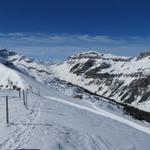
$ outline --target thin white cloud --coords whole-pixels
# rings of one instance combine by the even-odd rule
[[[94,35],[96,36],[85,34],[86,35],[70,34],[59,34],[37,33],[24,33],[18,32],[16,33],[0,33],[0,47],[3,47],[18,51],[19,52],[24,54],[31,55],[36,57],[40,54],[43,58],[45,57],[43,56],[51,58],[50,59],[55,57],[62,58],[67,57],[67,56],[80,51],[91,50],[95,50],[108,53],[112,53],[120,55],[136,55],[141,51],[145,50],[150,49],[150,37],[116,37],[105,35]]]
[[[0,33],[0,39],[11,38],[22,39],[35,41],[39,42],[39,40],[43,40],[49,42],[68,42],[66,41],[74,42],[78,41],[91,42],[108,43],[124,43],[125,41],[118,38],[119,39],[112,39],[114,38],[110,36],[100,35],[93,36],[87,35],[80,35],[64,34],[59,35],[55,34],[51,34],[37,33],[22,33],[18,32],[16,33]]]

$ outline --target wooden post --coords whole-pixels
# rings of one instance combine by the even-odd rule
[[[25,95],[26,99],[26,103],[25,101],[26,108],[27,110],[27,102],[28,96],[27,98],[28,91],[26,91],[26,97]]]
[[[23,89],[23,102],[25,106],[25,93]]]
[[[40,96],[40,89],[38,87],[38,96]]]
[[[19,90],[19,98],[21,98],[21,90]]]
[[[6,96],[6,120],[7,126],[9,123],[9,114],[8,101],[8,96]]]

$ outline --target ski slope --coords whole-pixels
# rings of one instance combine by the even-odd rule
[[[41,96],[37,96],[36,92],[33,88],[34,93],[29,92],[28,97],[28,110],[23,105],[23,100],[18,98],[18,92],[14,91],[1,91],[0,94],[1,99],[0,102],[0,113],[2,114],[0,117],[0,150],[13,150],[22,148],[26,149],[55,150],[98,150],[147,150],[148,147],[150,147],[150,129],[147,127],[139,125],[137,123],[129,121],[118,116],[107,112],[106,111],[96,107],[96,108],[91,104],[80,101],[67,96],[52,88],[46,86],[35,81],[30,82],[35,87],[40,88]],[[5,101],[5,95],[9,95],[10,121],[9,128],[5,123],[5,116],[4,111]]]
[[[121,118],[121,117],[110,113],[97,107],[92,103],[90,104],[94,107],[92,108],[96,108],[94,110],[90,108],[77,104],[58,98],[54,97],[45,97],[48,98],[51,100],[58,101],[58,102],[66,104],[71,106],[74,107],[87,111],[88,111],[97,115],[99,115],[110,118],[111,119],[115,120],[122,123],[130,126],[136,129],[146,133],[150,135],[150,128],[139,125],[138,124],[123,118]]]

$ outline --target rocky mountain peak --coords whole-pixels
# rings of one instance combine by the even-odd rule
[[[120,56],[109,54],[111,53],[106,54],[93,51],[88,51],[86,52],[82,52],[74,55],[70,57],[68,57],[68,60],[72,59],[70,60],[85,59],[96,59],[94,60],[99,59],[106,60],[121,61],[130,61],[131,59],[131,57]]]
[[[5,58],[9,58],[7,57],[12,56],[18,54],[15,52],[9,51],[8,49],[2,48],[4,49],[0,49],[0,57]]]

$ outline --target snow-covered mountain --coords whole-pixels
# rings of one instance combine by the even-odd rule
[[[45,150],[49,149],[60,150],[101,150],[145,150],[150,146],[150,125],[148,122],[136,120],[124,113],[124,107],[116,105],[117,104],[106,99],[94,95],[81,88],[59,79],[60,78],[75,84],[79,83],[81,75],[69,70],[71,65],[75,65],[75,62],[71,63],[75,59],[72,57],[63,64],[43,63],[33,59],[28,58],[19,54],[2,49],[4,50],[0,50],[0,86],[1,84],[0,96],[0,150],[31,149],[38,149]],[[117,61],[129,62],[131,58],[121,57],[113,57],[110,55],[105,55],[105,58],[112,62],[117,59]],[[6,125],[5,106],[5,97],[9,96],[9,119],[10,123]],[[86,58],[98,61],[102,59],[95,53],[90,52],[82,61],[84,65]],[[17,90],[8,90],[16,88],[25,89],[26,95],[26,101],[24,105],[23,101],[23,94],[19,98]],[[82,99],[78,99],[73,96],[78,94],[82,94]],[[70,79],[64,77],[65,74],[71,77]],[[84,82],[81,82],[84,88]],[[57,74],[59,78],[55,78]],[[30,88],[27,93],[27,88]],[[49,83],[49,86],[45,85]],[[93,89],[95,86],[93,83]],[[40,91],[40,94],[36,93]],[[85,74],[85,72],[81,74]]]
[[[58,65],[54,65],[54,74],[59,78],[66,81],[84,88],[92,92],[106,97],[112,99],[116,101],[127,103],[143,109],[150,110],[150,57],[149,53],[143,53],[139,56],[134,58],[126,57],[116,56],[109,54],[103,54],[91,51],[91,52],[80,53],[69,58],[63,63]]]
[[[149,53],[143,53],[138,57],[133,58],[120,56],[116,56],[109,54],[103,54],[91,51],[89,52],[80,53],[69,58],[63,63],[56,64],[52,62],[41,62],[39,61],[5,49],[0,49],[0,59],[2,67],[1,68],[2,71],[0,72],[2,77],[0,81],[1,88],[11,88],[15,85],[18,87],[22,87],[23,83],[19,79],[18,74],[32,78],[43,83],[55,86],[60,79],[66,81],[84,88],[92,92],[110,99],[120,102],[127,103],[144,110],[150,111],[150,65],[150,57]],[[9,76],[5,70],[10,70]],[[15,75],[17,70],[17,74],[15,78],[13,76],[13,72]]]
[[[27,57],[22,55],[15,52],[8,51],[7,49],[0,49],[0,89],[21,89],[31,89],[33,85],[34,80],[36,80],[43,83],[46,83],[52,80],[53,76],[51,72],[50,66],[53,64],[50,62],[41,62],[37,60],[33,59]]]

